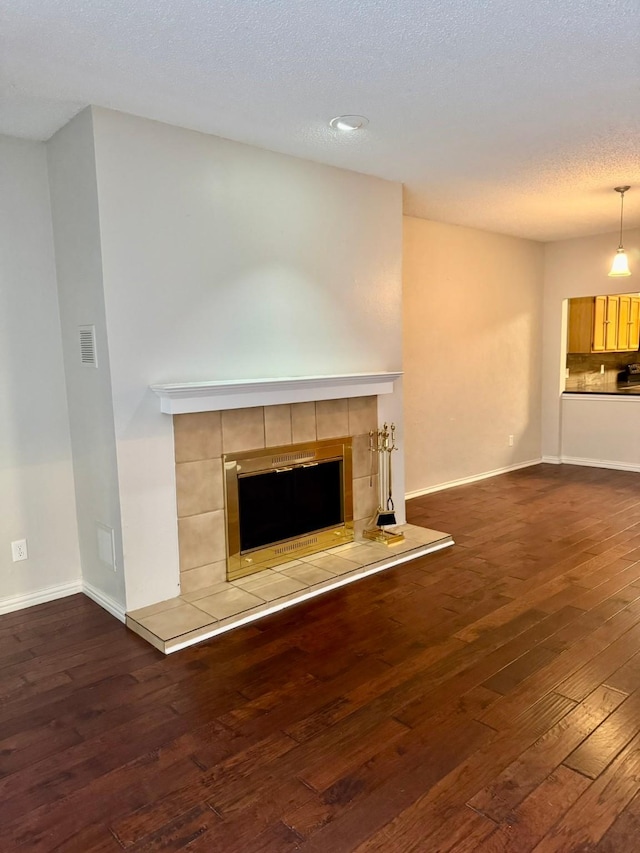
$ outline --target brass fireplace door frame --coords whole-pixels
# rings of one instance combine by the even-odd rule
[[[227,579],[233,580],[310,554],[353,541],[354,535],[353,510],[352,437],[337,438],[228,454],[223,456],[227,534]],[[240,474],[266,473],[281,468],[303,467],[310,464],[342,460],[342,494],[344,523],[277,542],[263,547],[240,552],[240,534],[238,480]]]

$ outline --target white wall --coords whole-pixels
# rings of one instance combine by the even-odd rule
[[[102,267],[91,109],[86,109],[56,134],[48,144],[48,153],[59,299],[73,456],[79,540],[84,582],[112,609],[124,610],[125,596],[116,457],[108,347],[102,286]],[[96,326],[98,369],[81,364],[78,325]],[[99,556],[97,522],[115,530],[116,572]]]
[[[404,217],[404,378],[407,492],[414,493],[540,458],[540,412],[542,341],[543,244],[473,229]],[[508,435],[514,435],[514,446],[508,446]]]
[[[56,287],[45,150],[44,144],[0,137],[0,372],[0,612],[69,591],[69,585],[79,585],[80,577],[70,445]],[[23,538],[28,540],[29,560],[12,563],[10,541]]]
[[[624,243],[628,255],[632,276],[622,278],[611,278],[607,275],[619,241],[618,232],[549,243],[545,247],[543,401],[542,421],[543,453],[546,458],[556,460],[560,453],[560,396],[564,387],[564,376],[566,361],[566,307],[564,300],[575,297],[640,291],[640,229],[631,229],[624,232]]]
[[[397,370],[401,365],[401,187],[395,184],[139,118],[93,108],[106,315],[108,329],[124,542],[128,610],[175,595],[179,586],[171,419],[159,411],[159,400],[148,389],[149,384],[175,381]],[[385,416],[395,416],[401,428],[401,392],[385,402]],[[396,494],[403,494],[400,464]]]

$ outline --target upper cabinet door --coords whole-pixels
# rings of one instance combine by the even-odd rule
[[[631,295],[620,295],[619,300],[618,333],[617,344],[617,349],[621,351],[630,349],[631,315]]]
[[[572,298],[569,303],[567,353],[590,353],[592,348],[593,324],[593,311],[594,301],[593,297]]]
[[[620,310],[620,297],[616,296],[609,296],[607,299],[607,305],[606,310],[607,312],[605,336],[605,351],[616,351],[618,348],[618,325]]]
[[[631,299],[629,325],[629,335],[628,346],[629,350],[637,351],[640,347],[640,297],[636,296],[632,296]]]
[[[607,325],[607,297],[603,296],[596,296],[594,301],[592,352],[598,352],[605,351],[605,332]]]

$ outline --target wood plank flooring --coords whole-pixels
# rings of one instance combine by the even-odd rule
[[[65,852],[168,851],[243,853],[388,853],[416,851],[630,853],[640,850],[640,477],[634,473],[542,465],[410,501],[409,522],[452,532],[457,546],[396,568],[167,658],[80,595],[0,617],[0,851]]]

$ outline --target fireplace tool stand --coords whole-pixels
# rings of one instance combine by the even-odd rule
[[[384,423],[382,429],[369,431],[369,450],[371,454],[371,463],[370,484],[373,484],[376,456],[378,460],[378,507],[370,522],[372,526],[364,530],[363,537],[369,540],[391,545],[404,542],[404,534],[384,528],[396,524],[395,509],[392,494],[392,453],[397,450],[395,443],[395,424]]]

